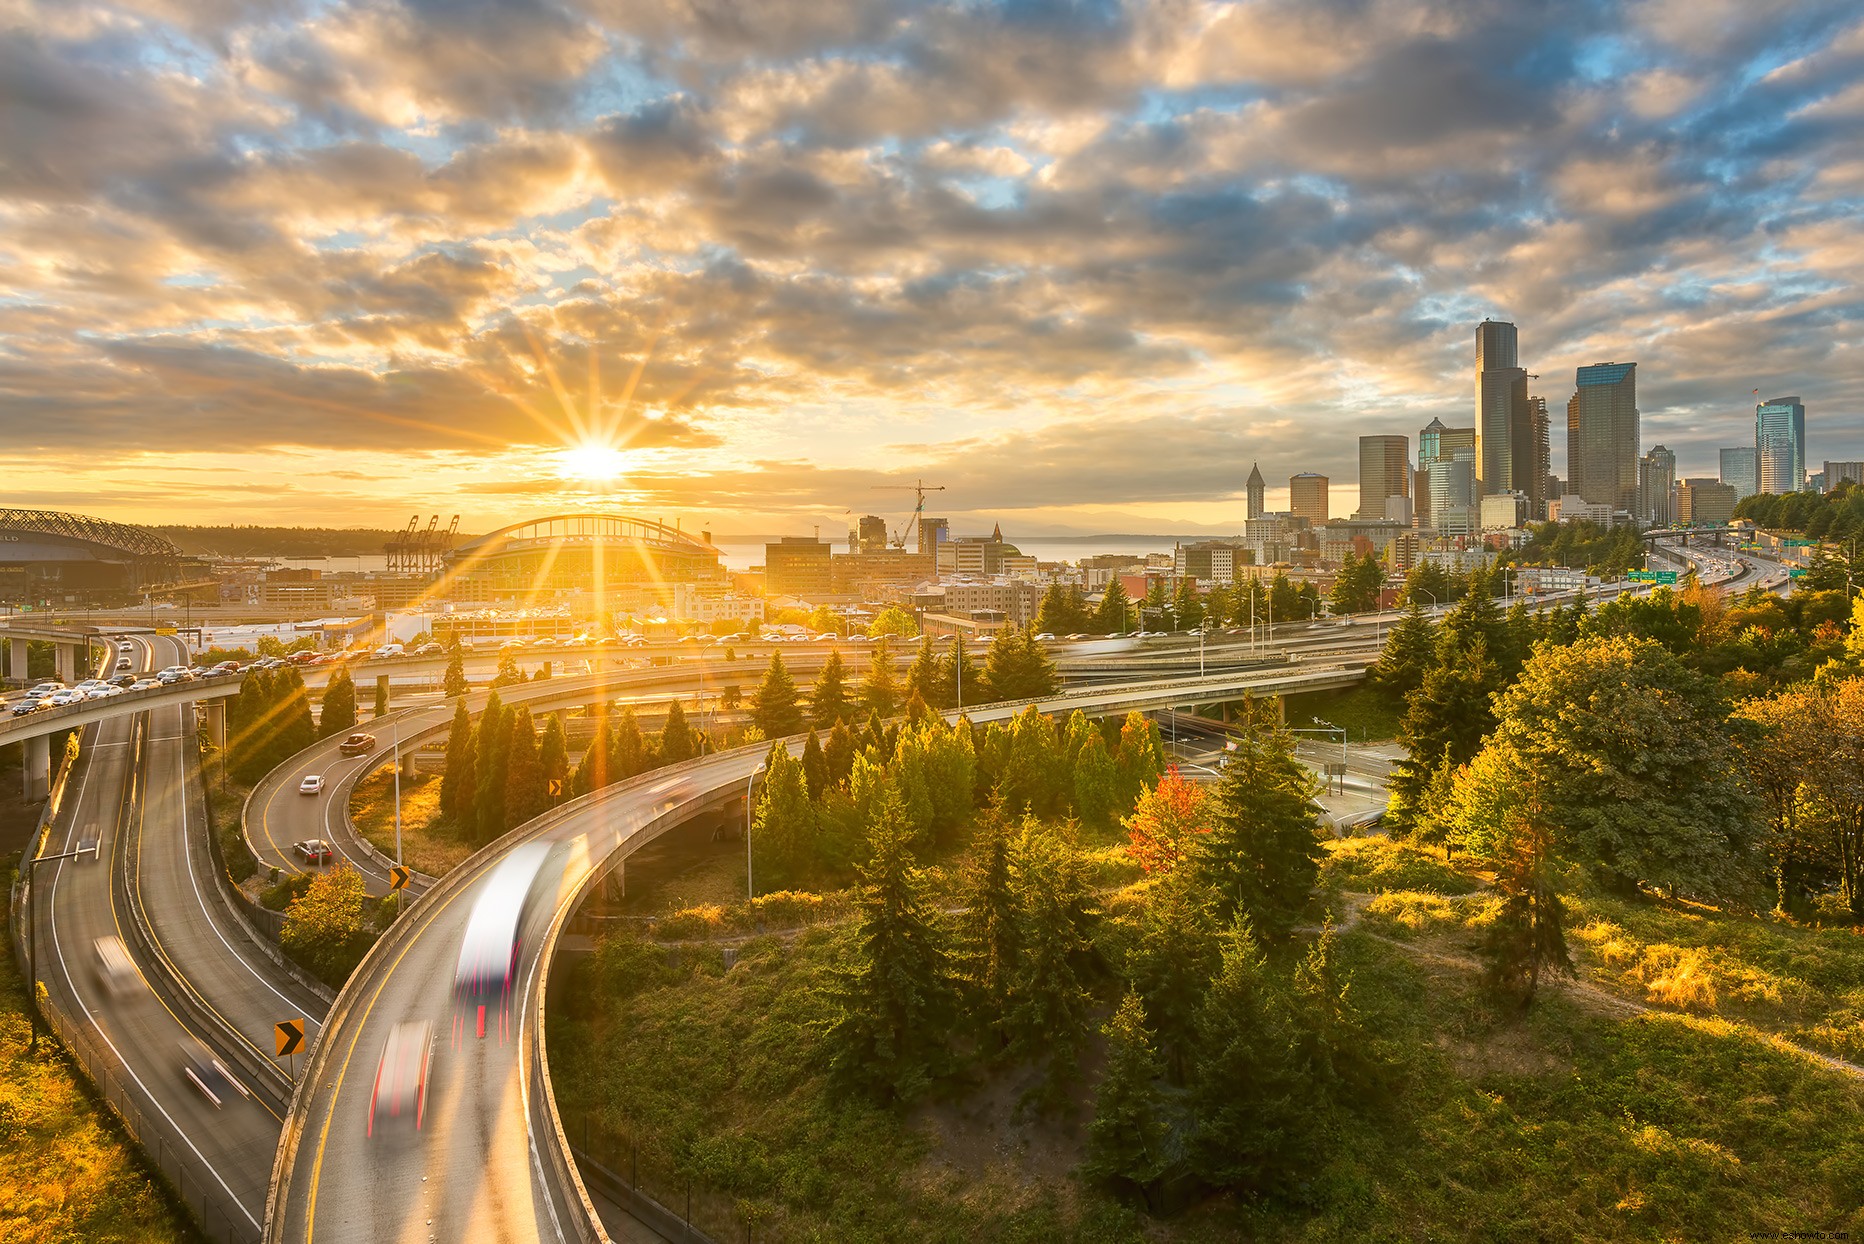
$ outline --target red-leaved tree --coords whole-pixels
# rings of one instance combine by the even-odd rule
[[[1182,777],[1175,764],[1159,779],[1155,787],[1142,792],[1132,814],[1122,821],[1129,833],[1128,853],[1149,874],[1168,873],[1190,852],[1198,836],[1208,832],[1205,790]]]

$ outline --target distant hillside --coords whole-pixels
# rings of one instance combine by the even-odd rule
[[[385,543],[400,533],[387,530],[363,528],[322,528],[259,526],[200,526],[166,525],[152,528],[178,543],[185,552],[198,555],[303,557],[381,555]]]

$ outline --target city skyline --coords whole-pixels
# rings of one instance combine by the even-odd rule
[[[3,135],[0,436],[36,469],[11,481],[14,503],[158,522],[182,509],[221,521],[401,523],[410,507],[463,511],[480,530],[548,506],[622,508],[728,532],[843,521],[900,478],[941,479],[957,526],[999,515],[1027,532],[1232,529],[1243,510],[1241,462],[1330,475],[1334,513],[1353,513],[1356,438],[1469,421],[1468,333],[1485,315],[1519,324],[1543,378],[1612,357],[1639,360],[1645,439],[1673,447],[1683,472],[1713,472],[1718,449],[1751,440],[1750,390],[1799,394],[1815,415],[1805,460],[1850,459],[1864,430],[1857,324],[1860,166],[1850,152],[1864,23],[1839,3],[1695,16],[1686,5],[1650,4],[1575,20],[1567,9],[1392,4],[1345,22],[1321,5],[1083,11],[939,6],[904,24],[874,7],[768,9],[735,34],[653,6],[600,13],[560,0],[525,9],[331,5],[290,20],[272,5],[170,6],[91,0],[22,6],[5,57],[20,120]]]

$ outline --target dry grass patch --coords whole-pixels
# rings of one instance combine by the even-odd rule
[[[477,846],[458,837],[453,826],[441,819],[439,802],[442,779],[437,775],[417,774],[401,778],[401,837],[404,862],[428,876],[442,876],[470,856]],[[359,781],[351,791],[350,817],[358,833],[389,858],[394,858],[396,841],[393,770],[386,768]]]

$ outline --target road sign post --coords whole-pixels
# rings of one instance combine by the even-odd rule
[[[389,869],[389,874],[391,890],[398,892],[407,888],[411,878],[411,868],[401,864],[395,864]]]
[[[302,1047],[304,1039],[305,1020],[301,1017],[277,1022],[274,1027],[276,1056],[286,1057],[288,1061],[288,1074],[291,1080],[295,1082],[295,1055]]]

